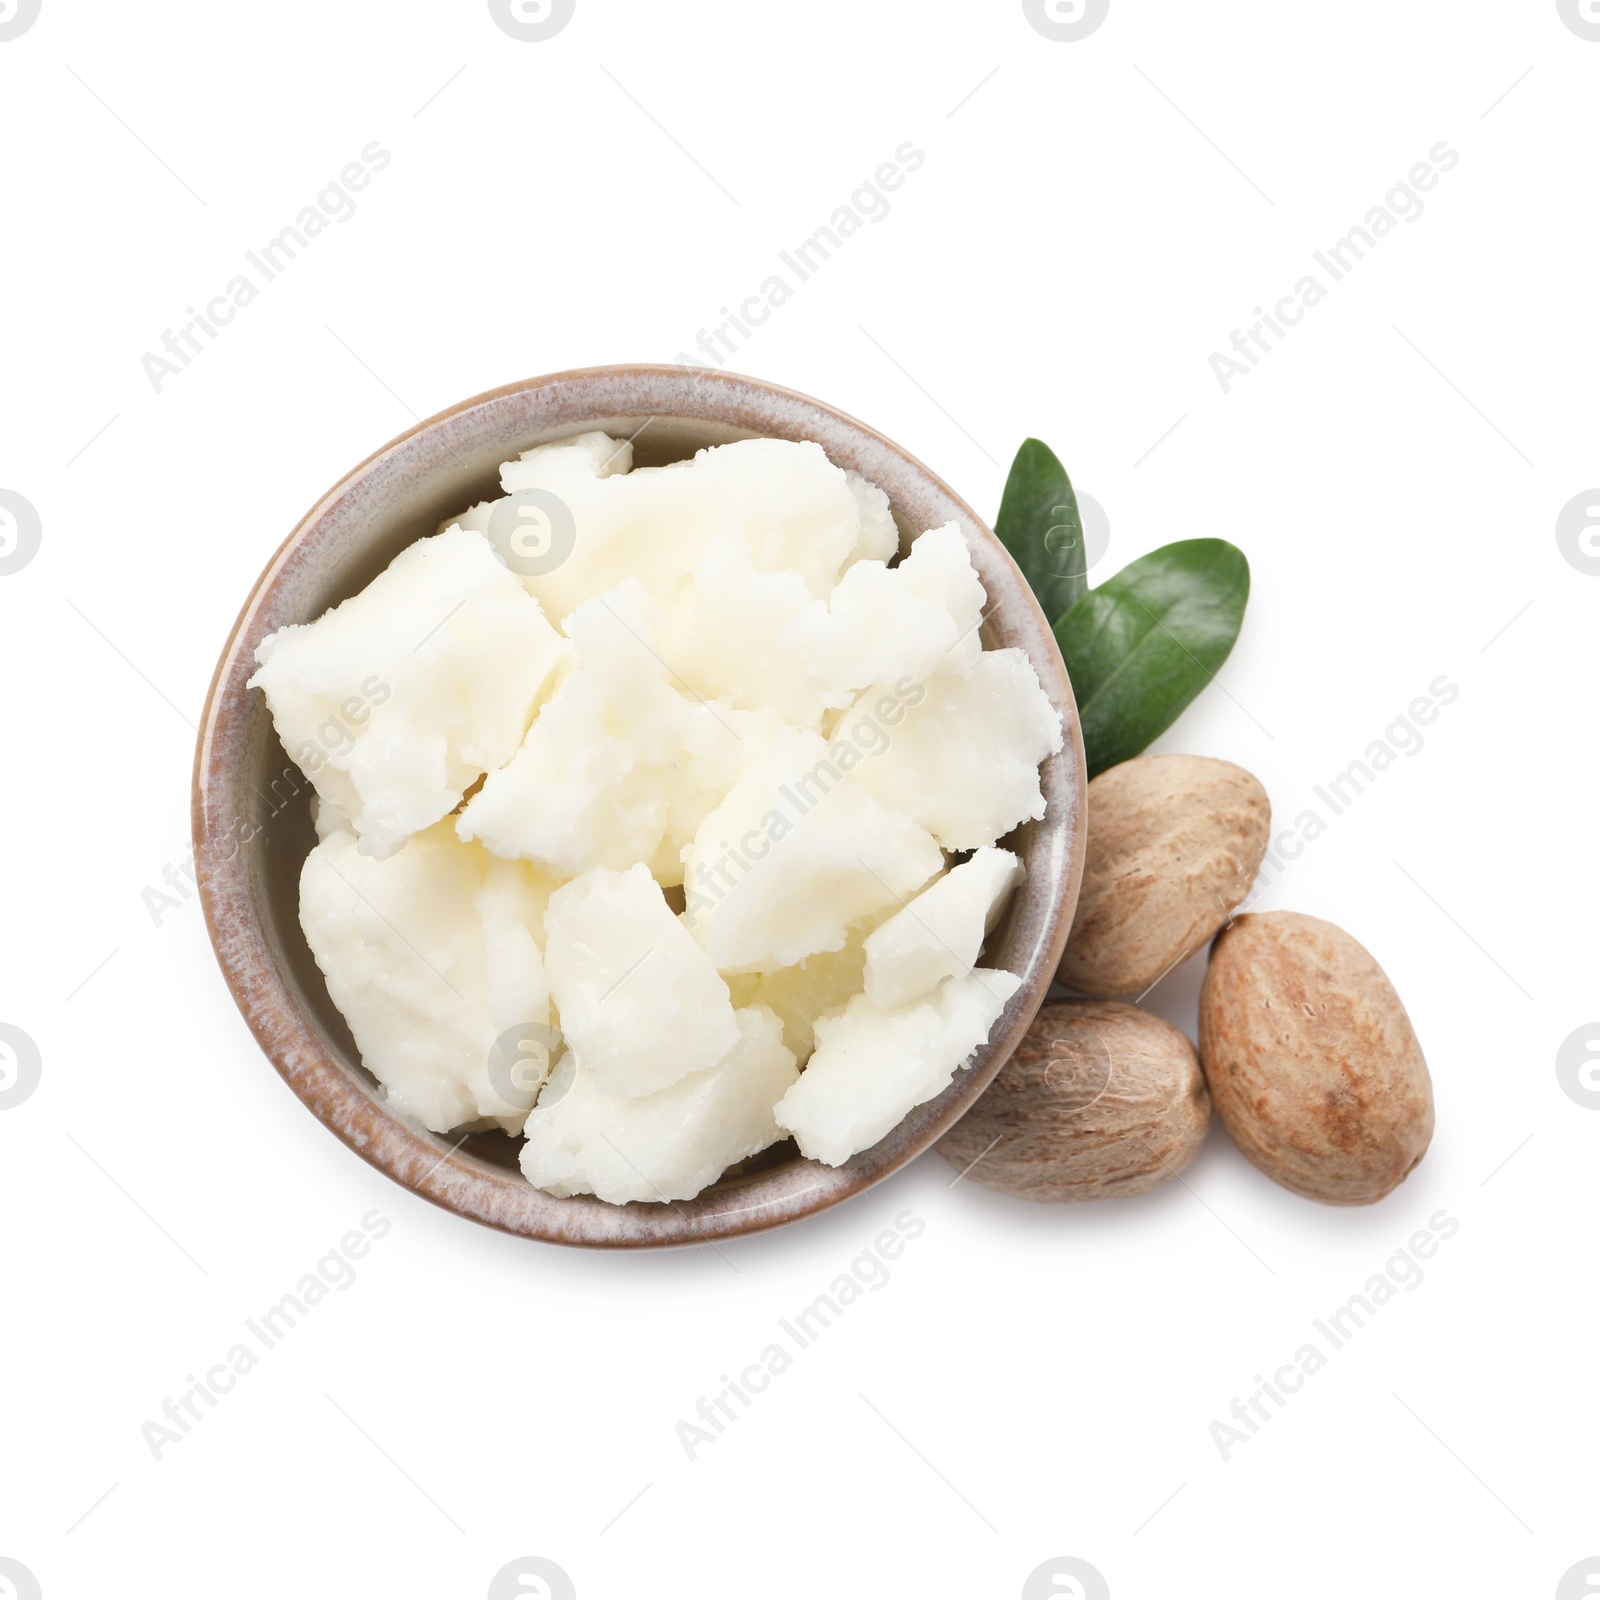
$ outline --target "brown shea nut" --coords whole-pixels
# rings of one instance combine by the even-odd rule
[[[1245,1156],[1276,1182],[1308,1198],[1342,1206],[1373,1203],[1391,1192],[1421,1160],[1433,1134],[1434,1112],[1429,1071],[1406,1011],[1386,974],[1364,947],[1337,926],[1299,913],[1279,911],[1241,916],[1215,941],[1200,999],[1201,1059],[1218,1116]]]
[[[1180,1031],[1162,1019],[1126,1003],[1088,1000],[1046,1003],[1022,1041],[985,1093],[936,1146],[948,1162],[973,1180],[1010,1195],[1041,1202],[1086,1200],[1143,1194],[1189,1165],[1210,1126],[1210,1103],[1194,1047]]]
[[[1092,996],[1138,995],[1206,944],[1248,894],[1267,850],[1271,805],[1261,783],[1245,769],[1218,759],[1174,754],[1141,756],[1108,769],[1088,784],[1087,845],[1082,890],[1058,977],[1067,987]]]

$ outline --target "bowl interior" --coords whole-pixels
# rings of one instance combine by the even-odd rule
[[[528,387],[486,397],[433,420],[364,463],[313,510],[262,577],[218,669],[197,758],[197,860],[219,958],[241,1007],[274,1063],[318,1115],[367,1158],[444,1205],[513,1231],[570,1242],[617,1244],[681,1243],[769,1226],[828,1204],[878,1179],[932,1141],[992,1078],[1042,997],[1065,940],[1081,868],[1082,756],[1066,677],[1026,585],[987,529],[930,474],[874,434],[819,406],[817,415],[672,414],[656,393],[634,409],[604,409],[605,390],[576,407],[492,406]],[[805,1161],[787,1140],[734,1169],[690,1203],[614,1207],[585,1196],[559,1200],[531,1188],[516,1166],[520,1140],[495,1131],[460,1137],[433,1134],[388,1109],[324,983],[298,923],[298,876],[316,838],[310,815],[311,784],[282,747],[260,692],[244,690],[256,643],[279,625],[310,621],[363,588],[406,547],[470,505],[499,493],[499,465],[532,445],[594,429],[634,439],[635,465],[665,465],[709,446],[762,435],[817,439],[837,464],[861,471],[888,492],[904,550],[921,529],[954,516],[963,523],[990,600],[985,644],[1024,646],[1068,721],[1067,749],[1046,763],[1047,819],[1022,826],[1003,842],[1022,856],[1030,875],[986,945],[986,960],[1022,974],[1023,983],[975,1064],[877,1146],[836,1170]],[[907,465],[923,478],[914,492],[905,491]],[[830,418],[849,427],[826,437]],[[880,444],[893,457],[872,461]]]

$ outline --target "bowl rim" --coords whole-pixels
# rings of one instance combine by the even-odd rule
[[[1049,989],[1069,933],[1082,878],[1086,825],[1085,758],[1073,692],[1055,639],[1024,575],[984,520],[933,471],[882,433],[831,405],[772,382],[727,371],[670,365],[619,364],[561,371],[501,385],[425,418],[371,453],[318,498],[269,558],[237,614],[210,681],[195,750],[192,803],[195,873],[212,948],[231,994],[263,1053],[290,1088],[335,1136],[392,1180],[446,1210],[516,1236],[583,1247],[642,1248],[703,1244],[769,1230],[831,1208],[882,1181],[930,1147],[988,1086],[1018,1044]],[[883,1139],[836,1169],[802,1159],[740,1179],[732,1190],[712,1186],[691,1201],[609,1204],[588,1196],[557,1197],[459,1148],[388,1107],[327,1044],[286,977],[237,840],[225,846],[239,819],[227,809],[249,749],[244,728],[258,624],[294,562],[330,534],[337,510],[371,486],[382,469],[437,445],[448,452],[451,425],[478,412],[537,397],[570,416],[529,424],[520,438],[536,443],[579,431],[575,424],[611,416],[653,416],[733,426],[758,436],[829,438],[881,460],[888,476],[954,508],[988,593],[997,579],[1007,587],[1006,643],[1023,648],[1064,724],[1064,748],[1043,763],[1042,781],[1056,815],[1039,824],[1051,856],[1045,881],[1024,883],[1014,913],[1038,916],[1022,983],[972,1060],[940,1095],[916,1107]],[[678,399],[673,409],[605,406],[631,386]],[[794,431],[775,435],[738,417],[750,407]]]

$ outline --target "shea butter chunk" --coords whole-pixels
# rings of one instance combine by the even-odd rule
[[[551,1023],[548,984],[536,937],[549,886],[524,864],[499,861],[476,846],[462,844],[447,821],[416,834],[395,855],[379,860],[361,853],[353,833],[331,831],[307,858],[301,877],[301,924],[332,998],[351,1028],[364,1064],[384,1085],[390,1105],[438,1133],[486,1119],[512,1133],[519,1130],[550,1062],[537,1057]],[[520,1037],[496,1057],[496,1042],[510,1029]]]
[[[655,648],[660,613],[637,580],[587,602],[566,621],[574,655],[573,666],[506,766],[490,775],[458,819],[462,839],[478,839],[499,856],[528,858],[561,879],[601,865],[618,870],[656,857],[666,830],[692,724],[701,723],[697,737],[715,741],[715,729],[705,726],[706,714],[674,689],[665,663]]]
[[[943,669],[918,686],[925,693],[907,698],[904,719],[893,729],[886,751],[861,764],[852,776],[888,806],[915,820],[950,851],[968,850],[993,843],[1021,821],[1042,818],[1046,807],[1037,769],[1042,759],[1063,747],[1062,723],[1025,655],[1015,648],[981,652],[966,671]],[[843,724],[868,713],[881,690],[871,689],[844,715]]]
[[[760,571],[744,541],[725,535],[708,547],[680,604],[674,610],[662,635],[661,649],[677,677],[703,698],[721,698],[742,709],[775,708],[790,724],[815,730],[821,726],[825,710],[847,705],[851,695],[831,689],[815,660],[829,627],[827,606],[813,595],[799,571]]]
[[[781,1137],[772,1108],[797,1080],[794,1056],[783,1044],[779,1018],[760,1007],[738,1011],[736,1043],[716,1065],[683,1077],[669,1087],[635,1098],[605,1093],[593,1068],[574,1050],[565,1055],[527,1123],[521,1166],[530,1181],[558,1197],[590,1192],[611,1203],[687,1200],[716,1180],[727,1167],[762,1150]]]
[[[728,985],[668,905],[643,863],[620,873],[597,867],[554,892],[546,912],[546,963],[564,1034],[604,1095],[645,1095],[718,1063],[738,1040]]]
[[[586,477],[601,479],[628,473],[632,469],[633,455],[631,440],[612,438],[600,430],[585,433],[535,446],[521,453],[517,461],[502,464],[501,483],[507,496],[525,488],[538,487],[560,477]]]
[[[1005,850],[985,847],[930,886],[870,934],[865,943],[865,992],[877,1008],[894,1009],[931,993],[948,977],[965,977],[976,964],[986,932],[995,923],[1013,888],[1024,879],[1019,858]]]
[[[832,593],[827,630],[820,635],[814,651],[819,669],[831,688],[858,691],[870,685],[922,680],[946,668],[965,672],[981,653],[980,624],[985,595],[958,527],[954,522],[920,535],[906,558],[893,568],[871,559],[852,564]]]
[[[859,929],[852,929],[842,949],[813,955],[795,965],[751,978],[734,978],[733,984],[751,983],[752,1002],[769,1006],[783,1021],[785,1042],[803,1066],[814,1048],[814,1024],[818,1018],[843,1008],[862,988],[866,957]]]
[[[879,488],[857,473],[846,470],[846,482],[857,502],[860,524],[857,542],[846,565],[862,560],[892,561],[899,549],[899,533],[891,512],[887,495]]]
[[[524,514],[496,516],[496,511],[521,489],[548,490],[556,480],[585,480],[626,473],[632,466],[632,445],[628,439],[617,440],[600,431],[591,432],[537,446],[522,452],[518,460],[501,464],[502,496],[480,503],[441,525],[441,531],[456,524],[488,535],[503,558],[519,552],[519,567],[557,567],[569,552],[558,549],[548,553],[529,543],[531,536],[563,532],[552,527],[547,502],[540,522],[538,501],[533,502],[533,518]]]
[[[742,543],[757,571],[797,571],[812,596],[825,600],[846,561],[861,543],[861,504],[844,476],[815,444],[773,440],[741,441],[700,451],[693,459],[662,467],[619,471],[619,460],[606,461],[599,434],[536,450],[501,470],[507,491],[538,490],[560,503],[533,506],[560,554],[520,561],[505,532],[519,527],[515,517],[494,515],[499,502],[472,511],[552,619],[559,623],[584,601],[635,577],[665,610],[675,605],[708,546],[730,536]]]
[[[803,1154],[835,1167],[881,1140],[911,1109],[938,1095],[986,1037],[1021,979],[1000,970],[976,969],[963,978],[949,978],[934,995],[896,1010],[880,1010],[862,993],[841,1012],[816,1022],[816,1048],[799,1080],[777,1105],[777,1121],[794,1135]]]
[[[284,748],[309,777],[320,795],[348,817],[366,852],[382,857],[453,809],[472,782],[510,759],[562,657],[564,644],[536,604],[479,533],[457,528],[410,546],[365,589],[309,625],[290,625],[266,637],[256,652],[258,670],[250,682],[264,691]]]
[[[741,778],[724,801],[704,820],[685,856],[685,919],[723,973],[770,972],[844,946],[849,925],[900,903],[943,868],[943,856],[932,836],[907,817],[887,808],[847,775],[861,764],[848,744],[827,745],[818,735],[790,729]]]

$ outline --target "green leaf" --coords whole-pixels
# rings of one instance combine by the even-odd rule
[[[1077,502],[1068,474],[1048,446],[1030,437],[1020,447],[1010,470],[994,529],[1026,576],[1048,620],[1054,625],[1087,591],[1084,533]]]
[[[1104,584],[1082,597],[1054,627],[1077,699],[1090,777],[1140,753],[1176,720],[1225,662],[1239,633],[1249,591],[1249,564],[1241,551],[1223,539],[1195,539],[1169,544],[1135,561]]]

